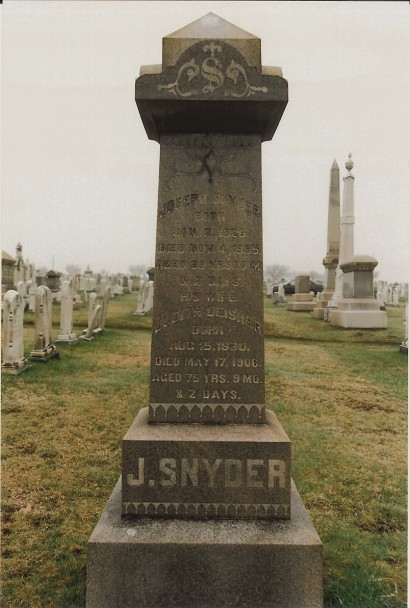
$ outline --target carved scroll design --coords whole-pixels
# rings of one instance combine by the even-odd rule
[[[178,503],[156,502],[128,502],[123,501],[123,514],[142,517],[149,516],[180,518],[208,518],[251,519],[286,519],[290,518],[290,505],[284,504],[244,504],[222,503]]]
[[[219,154],[218,147],[212,140],[212,136],[208,136],[198,147],[192,147],[176,146],[182,150],[184,159],[174,161],[171,175],[166,182],[166,188],[170,190],[174,180],[179,177],[186,177],[199,176],[203,174],[207,174],[209,183],[213,183],[216,174],[227,177],[243,178],[250,182],[253,193],[256,189],[256,183],[251,174],[248,168],[247,163],[236,158],[235,153],[226,154],[225,151]],[[236,164],[237,168],[233,169]]]
[[[222,406],[221,404],[199,404],[189,403],[177,406],[167,403],[158,403],[149,405],[150,416],[150,420],[157,422],[215,422],[259,424],[265,422],[264,404],[231,404]]]
[[[157,86],[159,91],[163,90],[180,97],[189,97],[210,94],[219,89],[224,89],[223,95],[237,98],[248,97],[257,93],[267,94],[268,90],[267,86],[255,86],[249,82],[247,70],[238,60],[231,59],[229,65],[223,54],[222,57],[216,56],[223,53],[223,46],[212,41],[202,47],[202,52],[211,56],[206,56],[202,61],[193,58],[183,63],[178,70],[175,81]]]

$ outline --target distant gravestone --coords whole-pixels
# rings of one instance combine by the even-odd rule
[[[333,325],[345,328],[360,328],[364,329],[377,328],[387,328],[387,315],[385,311],[380,310],[380,306],[374,296],[373,283],[373,272],[378,263],[376,259],[371,256],[362,255],[358,255],[350,258],[340,265],[343,275],[343,298],[339,299],[337,303],[337,308],[332,311],[330,322]]]
[[[163,71],[147,71],[136,81],[136,100],[148,137],[161,143],[149,405],[141,410],[123,439],[122,476],[89,542],[87,608],[117,608],[126,606],[179,607],[231,606],[262,607],[275,603],[278,608],[318,608],[322,606],[322,546],[291,479],[290,441],[274,414],[265,407],[265,377],[264,366],[261,142],[271,140],[287,104],[287,84],[278,69],[261,69],[260,39],[211,14],[163,39]]]
[[[313,311],[316,305],[310,292],[310,275],[297,275],[295,278],[295,293],[292,298],[292,299],[287,305],[287,310],[297,312],[302,312]]]
[[[141,316],[145,315],[144,304],[147,298],[148,284],[148,282],[141,282],[140,285],[137,298],[137,307],[134,313],[133,314],[137,316]]]
[[[7,374],[16,375],[24,371],[29,367],[28,361],[24,356],[23,324],[24,314],[24,307],[21,295],[15,290],[9,290],[4,294],[3,307],[2,346],[2,356],[1,371]]]
[[[340,179],[339,168],[335,159],[331,168],[328,207],[327,246],[327,252],[323,262],[325,269],[324,291],[317,293],[316,307],[313,310],[313,317],[322,320],[327,320],[328,316],[327,306],[334,307],[333,299],[336,283],[336,271],[339,260],[340,234]]]
[[[95,292],[94,292],[89,295],[88,324],[86,329],[82,331],[81,339],[88,340],[92,340],[96,333],[102,332],[95,331],[99,328],[102,306],[97,304],[97,296]]]
[[[101,311],[101,315],[99,321],[99,327],[96,329],[100,329],[101,333],[104,330],[105,326],[106,318],[108,310],[110,298],[111,296],[111,290],[109,286],[106,286],[104,292],[103,297],[103,301]]]
[[[408,353],[408,322],[409,318],[408,311],[408,302],[406,302],[404,314],[403,318],[404,330],[404,338],[402,343],[400,346],[400,352],[407,355]]]
[[[56,349],[52,341],[52,291],[46,286],[41,285],[37,289],[36,293],[35,316],[35,339],[34,348],[30,354],[29,359],[38,362],[46,362],[53,358],[59,357],[59,353]]]
[[[73,331],[73,300],[72,287],[70,281],[64,281],[62,285],[61,292],[60,326],[60,331],[56,339],[56,344],[74,345],[78,343],[78,339],[76,335]]]

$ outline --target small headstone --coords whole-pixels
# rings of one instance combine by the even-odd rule
[[[46,362],[55,357],[59,357],[59,353],[56,349],[52,341],[52,291],[46,286],[41,285],[37,289],[36,293],[35,316],[35,341],[34,348],[30,354],[29,359],[38,362]]]
[[[102,330],[98,331],[100,321],[102,306],[97,304],[97,296],[95,292],[92,292],[89,297],[88,322],[87,328],[82,332],[81,339],[92,340],[96,334],[101,333]]]
[[[78,339],[76,335],[73,331],[73,302],[72,287],[70,281],[64,281],[62,285],[61,294],[60,328],[60,331],[56,339],[56,343],[59,344],[73,345],[78,343]]]
[[[406,302],[404,315],[403,319],[404,329],[404,339],[401,345],[400,346],[400,352],[407,355],[408,353],[408,322],[409,318],[408,311],[408,302]]]
[[[99,326],[97,330],[103,331],[105,327],[106,318],[111,294],[111,290],[109,286],[106,286],[104,292],[103,296],[103,300],[99,322]]]
[[[23,325],[24,313],[24,308],[21,295],[15,290],[8,290],[4,296],[3,305],[2,351],[2,356],[1,371],[7,374],[16,375],[24,371],[29,367],[28,361],[24,356]]]
[[[295,312],[302,312],[313,311],[316,305],[310,292],[310,275],[297,275],[295,278],[295,293],[292,298],[292,299],[287,305],[287,310]]]

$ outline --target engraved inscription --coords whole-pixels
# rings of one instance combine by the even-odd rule
[[[260,183],[259,169],[255,172],[255,166],[260,167],[260,141],[253,136],[232,136],[229,141],[217,134],[164,136],[161,141],[161,167],[155,269],[155,286],[150,393],[150,420],[157,422],[177,421],[186,422],[242,422],[259,423],[264,421],[264,380],[263,301],[257,295],[262,293],[262,210],[259,187],[252,186]],[[252,181],[226,180],[227,174],[252,167]],[[172,180],[181,168],[185,175],[177,181]],[[247,406],[257,407],[250,416]],[[224,189],[229,181],[229,189]]]
[[[157,467],[157,478],[148,480],[145,470],[145,458],[137,458],[137,470],[126,474],[126,481],[129,487],[139,487],[147,484],[152,487],[157,484],[162,487],[185,487],[189,486],[211,488],[217,487],[228,488],[244,488],[282,489],[286,488],[286,477],[287,473],[285,461],[277,459],[247,459],[233,458],[209,460],[204,458],[174,458],[164,457],[159,459]]]

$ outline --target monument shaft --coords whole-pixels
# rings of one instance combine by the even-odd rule
[[[228,135],[211,133],[202,134],[165,135],[161,137],[160,177],[157,228],[151,371],[150,420],[154,422],[245,422],[259,423],[264,421],[264,385],[262,221],[261,176],[261,141],[258,135]]]

